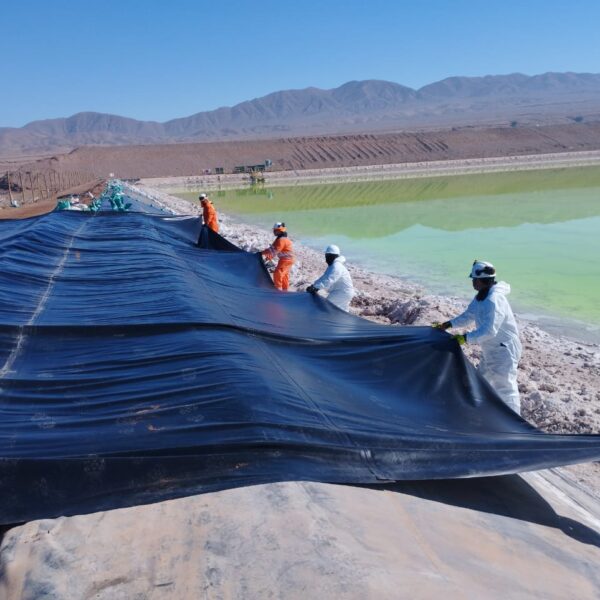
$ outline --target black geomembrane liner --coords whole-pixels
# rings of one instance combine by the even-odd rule
[[[0,220],[0,523],[7,523],[123,507],[236,486],[287,480],[357,483],[504,474],[600,459],[600,436],[543,434],[512,412],[478,374],[448,334],[428,327],[383,326],[345,313],[317,295],[276,291],[259,257],[202,228],[198,218],[147,213],[135,202],[136,212],[91,214],[64,211],[24,220]]]

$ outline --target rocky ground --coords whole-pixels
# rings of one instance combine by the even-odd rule
[[[532,323],[518,319],[523,343],[523,354],[519,367],[518,377],[523,417],[545,431],[555,433],[600,433],[600,347],[551,335]],[[445,297],[429,294],[427,290],[398,278],[372,273],[350,264],[349,267],[357,293],[351,305],[351,312],[367,319],[390,325],[428,325],[435,321],[447,320],[461,312],[470,298],[470,290],[466,287],[464,298]],[[266,248],[272,241],[272,233],[237,221],[226,215],[220,215],[221,234],[240,247],[251,252]],[[322,254],[296,241],[295,246],[297,261],[291,276],[291,289],[302,291],[320,275],[326,266]],[[200,206],[142,185],[138,190],[154,203],[180,214],[194,214],[200,211]],[[600,463],[568,468],[576,478],[600,494]],[[465,352],[476,365],[479,359],[479,347],[466,345]]]

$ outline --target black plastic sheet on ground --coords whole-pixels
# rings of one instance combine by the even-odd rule
[[[0,222],[0,522],[4,523],[132,505],[234,486],[285,480],[367,483],[393,480],[447,478],[511,473],[600,458],[600,436],[543,435],[507,408],[464,357],[459,347],[447,334],[430,328],[382,326],[344,313],[319,296],[275,291],[258,255],[243,252],[210,231],[201,232],[199,219],[138,212],[89,214],[65,211],[25,220]]]

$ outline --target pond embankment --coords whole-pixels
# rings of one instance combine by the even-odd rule
[[[304,169],[266,172],[264,182],[270,186],[302,184],[303,185],[339,182],[410,178],[537,170],[600,165],[600,150],[587,151],[461,159],[353,166]],[[139,183],[158,190],[174,192],[181,191],[228,189],[236,189],[250,184],[250,178],[246,173],[217,175],[211,174],[189,176],[144,178]]]

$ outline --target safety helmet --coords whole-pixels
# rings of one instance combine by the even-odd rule
[[[200,193],[199,199],[200,201],[208,199],[207,198],[207,194],[203,193],[201,195]]]
[[[340,249],[337,245],[333,245],[333,244],[328,246],[325,250],[325,254],[340,255],[341,253]]]
[[[496,271],[494,267],[491,263],[478,260],[474,260],[471,271],[469,277],[473,279],[479,279],[492,278],[496,276]]]
[[[282,233],[286,232],[286,228],[285,223],[281,222],[276,222],[273,226],[273,231],[276,233]]]

